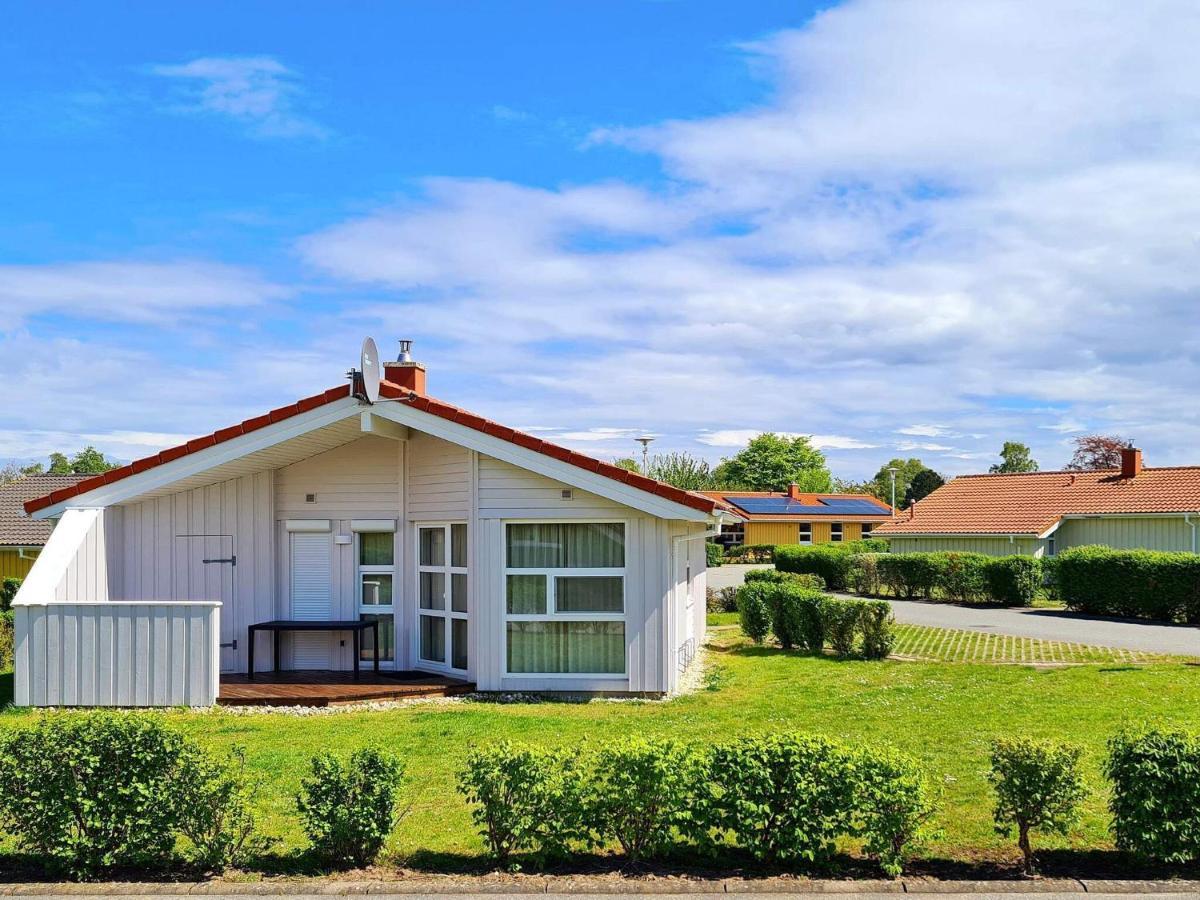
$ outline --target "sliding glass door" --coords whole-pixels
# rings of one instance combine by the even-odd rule
[[[468,645],[469,629],[467,525],[463,523],[419,525],[417,531],[417,659],[422,666],[464,673],[468,667]]]

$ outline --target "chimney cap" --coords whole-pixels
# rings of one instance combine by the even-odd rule
[[[399,339],[399,352],[396,362],[409,363],[413,362],[411,351],[413,341],[410,339]]]

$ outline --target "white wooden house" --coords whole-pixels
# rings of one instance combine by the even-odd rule
[[[37,706],[201,706],[215,703],[222,674],[248,671],[248,626],[267,621],[379,621],[383,665],[462,679],[485,691],[550,691],[670,694],[703,637],[705,625],[705,537],[718,529],[723,512],[715,501],[629,472],[479,417],[426,395],[424,367],[407,362],[387,364],[378,402],[359,400],[348,387],[336,388],[28,502],[29,515],[60,520],[15,600],[16,703]],[[352,640],[333,630],[283,635],[279,665],[292,670],[348,670],[353,662]],[[256,672],[272,667],[272,636],[259,633],[254,650]]]

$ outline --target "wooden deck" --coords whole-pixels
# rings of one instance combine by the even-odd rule
[[[221,674],[217,704],[223,705],[302,706],[324,707],[372,701],[402,700],[423,697],[444,697],[464,694],[474,690],[474,685],[468,682],[428,673],[413,671],[381,672],[363,671],[357,681],[351,672],[319,670],[257,673],[251,681],[243,674]]]

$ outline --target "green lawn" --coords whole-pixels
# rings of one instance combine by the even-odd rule
[[[704,689],[667,702],[638,701],[548,702],[541,703],[437,702],[386,711],[295,717],[275,714],[171,713],[169,719],[212,749],[247,746],[250,766],[266,778],[262,798],[266,830],[282,837],[284,851],[304,843],[290,802],[310,754],[324,748],[343,752],[366,743],[391,748],[408,759],[412,813],[395,835],[393,850],[417,866],[471,865],[482,848],[453,784],[467,747],[506,738],[543,744],[573,745],[632,733],[668,735],[701,742],[720,740],[736,734],[795,729],[837,736],[853,742],[891,741],[923,761],[944,793],[940,823],[945,835],[925,853],[928,857],[964,861],[1013,856],[1009,842],[994,835],[990,820],[990,797],[985,777],[988,742],[992,737],[1014,733],[1070,738],[1086,746],[1085,763],[1092,791],[1082,823],[1070,839],[1042,838],[1044,847],[1109,848],[1100,766],[1105,740],[1122,725],[1149,717],[1200,729],[1200,668],[1178,661],[1090,664],[1055,669],[1008,665],[899,661],[865,662],[806,656],[748,644],[733,628],[713,631]],[[0,715],[0,727],[28,723],[36,713],[10,710]]]

